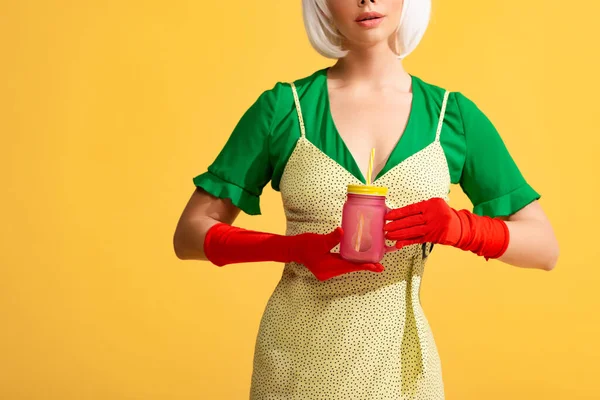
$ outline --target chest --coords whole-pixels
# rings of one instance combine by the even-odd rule
[[[347,89],[342,88],[329,91],[329,97],[330,114],[337,132],[354,158],[365,177],[368,166],[371,149],[376,148],[373,170],[374,177],[383,168],[387,160],[406,130],[411,112],[412,94],[390,90],[386,91],[367,93],[354,93]]]
[[[282,198],[288,222],[300,229],[295,234],[306,228],[311,229],[324,225],[329,229],[339,225],[347,192],[347,185],[351,184],[356,185],[361,184],[359,180],[347,171],[344,167],[328,156],[302,136],[298,141],[296,147],[285,168],[280,185]],[[386,200],[388,207],[395,208],[404,206],[434,197],[448,198],[450,179],[443,149],[440,144],[436,141],[391,169],[373,182],[374,185],[388,187],[388,194]]]

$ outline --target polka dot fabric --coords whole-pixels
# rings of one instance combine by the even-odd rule
[[[431,400],[444,399],[441,365],[434,338],[420,303],[419,292],[425,264],[430,246],[414,245],[386,255],[381,263],[387,268],[383,273],[360,271],[342,275],[323,282],[316,279],[305,266],[295,263],[286,264],[281,278],[268,302],[260,323],[255,349],[250,400],[274,400],[353,399],[376,400],[392,399]],[[299,100],[292,84],[302,134],[284,170],[280,186],[287,222],[287,235],[293,235],[305,232],[328,233],[341,225],[341,217],[348,184],[360,184],[357,178],[306,139]],[[440,114],[440,122],[435,141],[394,167],[374,181],[376,185],[389,187],[387,203],[391,209],[434,197],[448,198],[450,178],[446,157],[439,141],[448,92],[446,92]]]

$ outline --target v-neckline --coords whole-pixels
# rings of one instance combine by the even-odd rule
[[[439,140],[435,140],[420,150],[412,154],[395,165],[373,180],[371,184],[374,184],[385,177],[389,173],[403,165],[407,162],[416,157],[420,154],[426,151],[431,147],[440,144]],[[365,184],[365,182],[363,182],[350,171],[343,165],[338,161],[330,156],[314,144],[304,136],[301,136],[297,141],[305,141],[309,145],[320,153],[326,158],[331,161],[341,169],[347,173],[355,179],[360,183]]]
[[[351,164],[350,168],[356,171],[356,174],[340,164],[345,170],[358,179],[361,183],[366,184],[366,179],[355,158],[338,130],[332,115],[330,101],[328,79],[328,71],[331,67],[327,67],[321,70],[323,81],[323,88],[325,99],[325,111],[328,122],[333,129],[334,136],[342,149],[345,153]],[[378,173],[371,183],[374,183],[385,175],[391,169],[390,164],[400,150],[405,137],[413,130],[414,121],[417,107],[416,101],[419,93],[418,84],[417,85],[415,75],[409,74],[411,81],[411,89],[412,97],[408,118],[404,129],[402,133],[392,149],[382,168]]]

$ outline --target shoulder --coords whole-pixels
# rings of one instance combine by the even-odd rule
[[[448,92],[448,102],[447,107],[450,107],[453,103],[454,107],[459,107],[466,103],[473,103],[462,92],[433,83],[418,76],[413,75],[414,81],[418,86],[426,101],[441,105],[442,104],[445,93]]]
[[[449,91],[445,114],[447,120],[452,121],[462,126],[461,130],[464,135],[464,125],[474,119],[486,117],[476,103],[462,91],[458,90],[454,90],[429,82],[419,77],[415,77],[415,81],[419,86],[419,88],[425,99],[425,102],[433,107],[441,107],[445,92]]]
[[[262,95],[275,98],[280,97],[284,94],[288,94],[288,97],[292,97],[292,82],[299,94],[311,90],[317,89],[322,79],[326,79],[325,69],[319,69],[307,75],[291,80],[279,80],[275,81],[270,88],[263,91]]]
[[[413,83],[417,85],[420,91],[427,100],[432,100],[441,102],[447,89],[439,85],[432,83],[425,79],[419,76],[411,75],[413,78]]]
[[[292,81],[298,90],[306,90],[309,88],[313,88],[317,86],[321,83],[327,78],[326,72],[327,68],[323,68],[314,71],[308,75],[303,76],[296,79]]]
[[[303,112],[311,108],[305,105],[313,105],[312,101],[318,92],[319,83],[319,79],[323,77],[323,70],[317,70],[309,75],[298,78],[294,80],[274,80],[272,84],[258,92],[253,104],[247,112],[252,118],[247,118],[248,121],[255,122],[262,119],[269,127],[269,131],[272,136],[274,128],[280,125],[282,121],[289,119],[293,114],[295,109],[294,98],[291,84],[293,83],[303,104]]]
[[[320,102],[315,100],[323,95],[324,82],[326,82],[326,78],[325,69],[321,69],[295,79],[275,81],[272,87],[262,93],[261,97],[265,97],[273,106],[275,118],[284,118],[295,108],[292,84],[295,88],[298,95],[304,111],[308,111],[309,107],[305,109],[304,105],[313,105]]]

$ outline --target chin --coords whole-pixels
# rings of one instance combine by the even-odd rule
[[[358,37],[353,39],[352,42],[359,47],[364,48],[372,47],[379,45],[383,43],[387,44],[389,39],[389,35],[386,35],[381,32],[373,32],[369,34],[363,34]]]
[[[382,42],[387,42],[394,33],[393,31],[389,32],[387,30],[379,28],[368,30],[362,30],[352,35],[351,41],[356,44],[372,46],[378,44]]]

